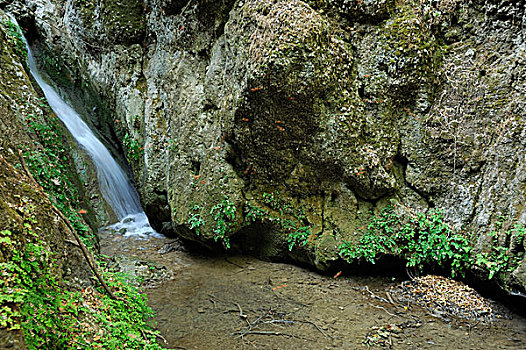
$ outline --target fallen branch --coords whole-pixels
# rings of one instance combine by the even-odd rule
[[[225,258],[225,260],[226,262],[235,266],[239,268],[244,269],[245,267],[246,266],[242,266],[234,262],[233,262],[227,258]]]
[[[520,292],[516,292],[510,289],[505,288],[498,282],[497,281],[497,285],[509,295],[512,296],[517,296],[521,297],[526,298],[526,294]]]
[[[370,293],[373,298],[377,299],[386,303],[389,303],[389,301],[384,298],[380,297],[376,295],[372,292],[369,289],[367,285],[366,285],[364,289],[369,293]]]
[[[388,299],[391,304],[396,305],[390,293],[388,292],[385,293]]]
[[[145,332],[159,338],[164,341],[165,344],[167,344],[167,340],[164,337],[157,333],[153,331],[146,329],[143,330],[141,329],[142,332]]]
[[[66,243],[68,243],[75,246],[80,248],[80,245],[76,242],[69,240],[68,241],[67,239],[63,241]]]
[[[510,290],[509,289],[508,294],[512,296],[517,296],[521,297],[526,298],[526,294],[519,292],[515,292]]]
[[[238,335],[241,337],[252,334],[253,335],[266,335],[281,336],[285,336],[293,338],[300,338],[301,340],[301,337],[294,335],[286,333],[277,332],[271,331],[247,331],[245,332],[235,332],[231,334],[234,335]]]
[[[109,288],[105,282],[102,276],[99,272],[96,264],[91,254],[86,247],[78,235],[75,229],[70,222],[60,210],[50,201],[50,204],[53,210],[58,214],[68,227],[72,233],[90,267],[92,270],[95,276],[111,299],[118,300],[118,299],[114,294]],[[26,164],[21,150],[19,150],[19,157],[23,168],[30,180],[36,184],[40,187],[42,186],[35,180]]]
[[[265,324],[284,323],[293,324],[294,324],[294,321],[290,320],[284,320],[273,319],[273,320],[261,322]]]

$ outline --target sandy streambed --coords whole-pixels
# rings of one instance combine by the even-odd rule
[[[506,312],[504,308],[489,301],[483,303],[501,311],[488,324],[477,320],[465,321],[438,310],[434,312],[407,301],[407,295],[396,295],[404,281],[378,277],[357,277],[341,275],[337,278],[324,276],[300,267],[284,264],[266,262],[247,256],[206,256],[190,252],[174,239],[156,238],[144,240],[103,233],[101,237],[101,253],[113,258],[109,265],[141,276],[144,280],[141,287],[148,295],[152,307],[157,313],[156,320],[169,349],[364,349],[370,348],[403,349],[526,349],[526,321],[523,317]]]

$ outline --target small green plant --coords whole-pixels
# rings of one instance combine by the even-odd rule
[[[306,245],[311,234],[311,230],[310,226],[304,226],[299,228],[292,231],[288,236],[288,241],[289,245],[288,246],[290,252],[296,244],[301,244],[302,246]],[[295,227],[290,227],[293,228]]]
[[[289,251],[291,251],[295,245],[300,245],[305,246],[312,233],[310,226],[306,225],[306,216],[302,208],[298,209],[289,203],[285,202],[281,197],[278,191],[271,193],[263,193],[261,202],[268,208],[264,208],[250,202],[246,203],[244,210],[246,222],[250,223],[258,221],[261,222],[269,222],[279,226],[283,231],[287,233],[287,239]]]
[[[142,119],[140,115],[134,115],[132,118],[132,124],[134,128],[139,129],[141,128],[141,119]]]
[[[245,220],[249,222],[263,221],[265,218],[269,216],[269,211],[265,209],[259,207],[249,202],[245,204]]]
[[[172,138],[168,140],[168,149],[172,151],[176,151],[178,148],[178,142],[177,138]]]
[[[193,210],[197,212],[192,214],[191,215],[188,221],[189,226],[190,224],[190,229],[194,229],[196,234],[196,235],[200,235],[200,227],[202,227],[205,223],[203,219],[201,217],[199,212],[201,209],[201,207],[197,205],[193,205]]]
[[[128,133],[126,133],[123,139],[123,147],[124,145],[127,160],[131,163],[135,162],[140,161],[144,154],[144,150],[141,146],[139,142],[135,139]]]
[[[235,224],[236,212],[236,207],[234,203],[226,196],[220,202],[213,206],[210,212],[215,222],[215,227],[213,228],[214,238],[215,242],[216,240],[221,239],[226,248],[230,248],[230,241],[228,235],[231,231]]]
[[[520,258],[516,257],[509,250],[511,249],[497,243],[499,236],[498,231],[493,231],[488,235],[491,240],[491,251],[477,254],[476,259],[476,264],[484,268],[488,271],[488,278],[490,279],[505,272],[512,272],[520,263]],[[518,222],[514,224],[512,228],[504,232],[504,243],[507,243],[511,246],[519,247],[522,246],[526,232],[526,228],[520,223]],[[499,220],[496,224],[497,230],[501,229],[503,225],[503,220]]]

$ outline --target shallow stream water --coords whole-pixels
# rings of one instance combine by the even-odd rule
[[[157,312],[156,321],[168,348],[179,349],[363,349],[371,348],[386,349],[526,349],[526,319],[508,312],[502,307],[501,317],[488,324],[451,318],[447,315],[432,313],[416,305],[399,303],[396,299],[387,301],[386,295],[403,281],[386,277],[324,276],[310,270],[291,265],[266,262],[247,256],[208,256],[188,250],[178,242],[168,238],[152,238],[148,240],[105,233],[100,236],[102,253],[113,258],[112,263],[120,269],[143,276],[145,280],[141,287],[147,293],[152,307]]]

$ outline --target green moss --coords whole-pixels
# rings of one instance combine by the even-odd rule
[[[24,41],[22,37],[22,30],[19,26],[14,23],[9,19],[0,21],[0,29],[7,34],[7,41],[11,46],[15,54],[19,57],[21,62],[26,65],[28,54],[26,46]]]
[[[395,91],[394,96],[399,97],[423,84],[431,84],[436,83],[441,65],[444,48],[437,39],[421,11],[417,11],[413,6],[408,5],[399,9],[398,13],[382,27],[380,36],[381,48],[380,54],[385,56],[383,60],[387,65],[387,73],[394,78],[401,79],[400,91]],[[387,95],[394,95],[391,91]]]
[[[75,5],[79,9],[80,15],[86,28],[92,28],[99,20],[103,26],[106,37],[109,42],[116,44],[130,45],[132,44],[141,43],[145,33],[145,5],[143,1],[139,0],[104,0],[98,1],[92,0],[76,1]]]

